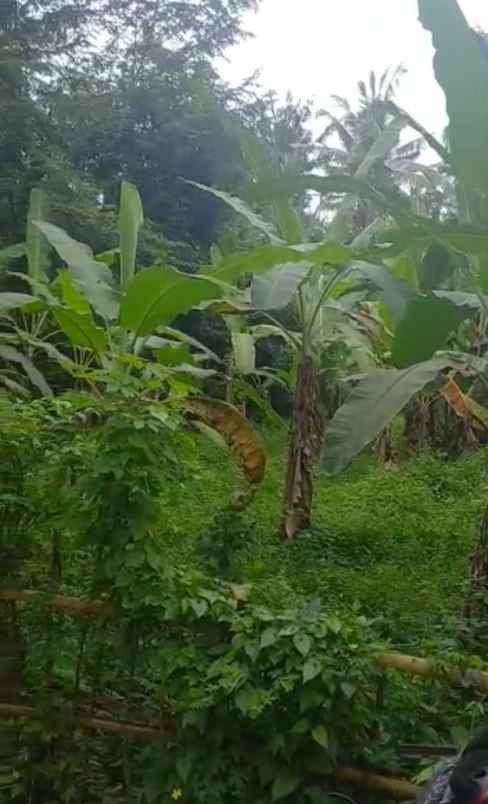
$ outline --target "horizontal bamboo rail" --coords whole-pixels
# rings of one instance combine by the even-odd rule
[[[393,778],[364,771],[350,767],[338,767],[334,773],[334,777],[337,781],[345,784],[349,784],[359,789],[365,789],[372,792],[384,793],[399,801],[410,800],[416,800],[420,792],[420,788],[402,779]]]
[[[472,686],[486,692],[488,691],[488,673],[474,669],[443,671],[434,661],[419,657],[393,652],[377,653],[373,658],[378,664],[386,669],[395,669],[415,675],[432,678],[440,678],[448,681],[456,686]],[[0,589],[0,601],[24,603],[37,603],[61,612],[68,614],[96,619],[113,617],[116,609],[110,601],[102,600],[87,600],[61,595],[49,595],[48,593],[29,590]]]
[[[73,716],[62,714],[63,725],[68,725],[74,728],[80,728],[144,740],[153,740],[161,737],[161,730],[153,727],[127,722],[112,721],[104,718],[95,718],[79,716]],[[16,704],[0,703],[0,719],[16,720],[35,719],[40,715],[34,707]]]
[[[0,590],[0,601],[20,603],[38,603],[45,606],[65,613],[92,618],[101,618],[114,616],[115,611],[114,607],[109,601],[101,600],[87,600],[61,595],[55,595],[49,596],[49,593],[29,590],[22,590],[8,589],[6,590]]]
[[[375,792],[382,792],[400,801],[415,798],[420,789],[404,780],[392,778],[348,767],[338,767],[333,774],[334,778],[339,782]],[[64,725],[73,727],[142,740],[156,740],[162,737],[161,730],[151,727],[129,722],[123,722],[111,721],[104,718],[94,718],[73,716],[64,720]],[[22,705],[0,703],[0,719],[15,720],[35,719],[39,714],[34,707]]]
[[[471,686],[488,693],[488,673],[474,669],[460,670],[443,670],[435,661],[419,657],[393,652],[376,653],[373,658],[383,669],[392,669],[427,678],[439,678],[457,686]],[[0,590],[0,601],[19,603],[38,603],[66,614],[97,619],[113,617],[116,613],[114,605],[110,601],[100,600],[85,600],[62,595],[50,596],[44,592],[28,590]],[[399,801],[413,799],[418,795],[419,788],[405,780],[388,777],[349,767],[338,767],[334,773],[336,780],[353,786],[387,794]],[[68,721],[75,727],[139,739],[156,739],[161,736],[161,731],[153,727],[127,722],[110,721],[104,718],[94,718],[73,716]],[[0,718],[24,719],[37,717],[37,711],[32,707],[0,703]]]
[[[386,669],[397,669],[415,675],[432,678],[436,678],[444,679],[456,686],[470,686],[475,687],[483,691],[488,691],[488,673],[474,669],[460,670],[450,670],[444,671],[436,665],[436,662],[428,659],[392,652],[390,653],[381,653],[374,656],[377,662]]]

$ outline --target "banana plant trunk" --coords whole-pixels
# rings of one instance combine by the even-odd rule
[[[321,409],[319,383],[315,366],[311,355],[302,354],[298,367],[285,482],[281,531],[283,537],[288,540],[295,538],[299,532],[309,527],[311,520],[314,486],[314,472],[315,464],[320,452],[325,426],[325,419]]]

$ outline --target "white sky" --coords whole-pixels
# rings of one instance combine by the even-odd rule
[[[254,34],[254,39],[244,42],[227,52],[227,61],[219,64],[220,73],[228,82],[237,83],[259,69],[263,88],[276,90],[282,98],[289,89],[296,98],[315,99],[318,107],[333,109],[330,94],[342,95],[354,102],[357,96],[356,82],[366,78],[372,68],[379,74],[388,67],[403,63],[408,70],[397,96],[398,102],[427,128],[439,135],[446,122],[444,97],[433,76],[431,38],[418,21],[417,0],[261,0],[260,11],[245,18],[245,27]],[[469,22],[488,31],[488,0],[458,0]],[[462,71],[462,53],[453,53],[453,58],[457,58]]]

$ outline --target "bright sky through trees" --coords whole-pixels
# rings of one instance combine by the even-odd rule
[[[333,93],[354,99],[356,94],[355,83],[373,69],[378,72],[402,62],[408,69],[399,94],[399,102],[427,127],[439,133],[446,121],[443,96],[433,77],[430,37],[422,28],[417,19],[417,0],[262,0],[259,13],[248,15],[246,28],[254,33],[255,38],[228,51],[228,62],[221,67],[224,76],[234,83],[260,69],[262,83],[266,88],[275,89],[282,97],[289,88],[296,97],[315,98],[319,107],[330,106],[329,96]],[[470,24],[488,29],[488,0],[459,0]],[[455,53],[452,58],[459,58],[462,70],[462,54]]]

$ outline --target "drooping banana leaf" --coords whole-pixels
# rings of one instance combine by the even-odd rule
[[[105,319],[112,320],[118,317],[119,307],[119,295],[114,283],[111,271],[104,263],[96,261],[89,247],[75,240],[60,228],[51,224],[40,221],[35,221],[37,226],[73,273],[74,280],[78,288],[84,295],[95,311]]]
[[[270,242],[276,245],[284,244],[285,241],[279,236],[275,226],[272,222],[267,221],[259,215],[241,199],[226,192],[192,181],[184,180],[189,184],[197,188],[213,195],[223,201],[237,213],[242,216],[255,228],[259,230],[266,235]]]
[[[277,266],[265,273],[254,277],[251,289],[251,298],[253,306],[259,310],[278,310],[286,308],[297,292],[298,288],[308,275],[311,267],[311,263],[301,262],[293,264],[285,264]]]
[[[379,369],[368,374],[356,387],[346,402],[336,413],[327,429],[324,441],[324,467],[326,472],[332,475],[337,474],[350,464],[353,459],[387,427],[414,395],[436,379],[444,369],[462,369],[468,365],[472,358],[462,354],[450,353],[402,370]]]

